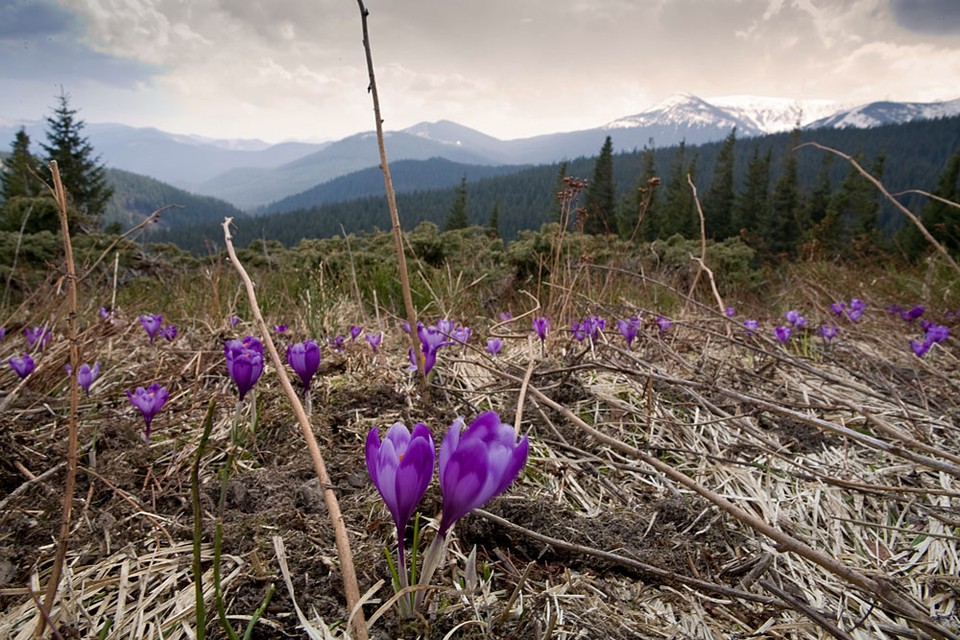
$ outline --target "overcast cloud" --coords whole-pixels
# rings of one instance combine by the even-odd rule
[[[827,98],[850,104],[881,99],[928,101],[960,97],[960,2],[949,0],[491,0],[369,0],[371,40],[386,128],[395,130],[426,120],[450,119],[503,139],[592,127],[645,109],[676,92],[685,91],[705,97],[744,94],[802,98]],[[62,85],[87,121],[124,123],[219,137],[335,139],[373,127],[357,4],[351,0],[0,0],[0,118],[36,120],[47,113]]]

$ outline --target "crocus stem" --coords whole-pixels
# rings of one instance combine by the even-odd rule
[[[312,395],[309,387],[306,387],[304,393],[304,407],[306,415],[308,416],[312,415]]]
[[[427,551],[424,555],[420,578],[417,585],[425,586],[429,584],[433,575],[439,567],[445,554],[448,542],[448,538],[447,531],[436,536]],[[422,603],[426,590],[418,590],[415,597],[414,609],[419,609]]]

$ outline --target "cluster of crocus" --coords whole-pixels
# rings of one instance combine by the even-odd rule
[[[168,341],[173,341],[176,337],[178,333],[178,328],[174,325],[168,325],[161,328],[159,332],[159,335]]]
[[[840,329],[834,324],[825,324],[820,326],[819,330],[819,334],[824,340],[824,341],[828,342],[838,335]]]
[[[100,362],[96,361],[92,369],[88,364],[84,363],[78,368],[77,379],[79,385],[88,397],[91,386],[98,376],[100,371]],[[65,365],[66,371],[68,377],[72,375],[71,365],[69,363]]]
[[[25,327],[24,332],[29,348],[33,349],[35,346],[42,352],[52,336],[52,334],[45,325],[38,327]]]
[[[912,322],[920,318],[925,313],[925,306],[921,305],[917,305],[909,309],[904,309],[900,308],[898,312],[902,319],[908,322]]]
[[[571,326],[571,332],[574,339],[581,341],[589,337],[592,343],[596,343],[602,331],[605,327],[606,321],[601,317],[595,315],[583,319],[579,322],[573,322]]]
[[[830,306],[833,313],[839,317],[846,316],[851,322],[856,322],[861,318],[866,307],[866,303],[862,300],[857,298],[852,298],[848,303],[841,301],[834,302]]]
[[[628,349],[632,348],[632,342],[635,340],[639,333],[640,327],[640,320],[638,316],[633,316],[625,319],[621,319],[617,321],[617,327],[626,342]]]
[[[803,327],[807,324],[806,318],[800,315],[799,311],[795,309],[792,309],[785,312],[784,317],[789,324],[794,328],[799,329]]]
[[[457,341],[465,342],[469,337],[469,328],[465,335],[462,330],[457,334],[458,328],[452,320],[442,319],[434,325],[428,326],[418,322],[417,327],[417,334],[420,341],[424,362],[423,370],[425,375],[430,373],[436,362],[437,355],[440,349]],[[408,357],[411,363],[409,370],[413,371],[417,370],[412,347],[408,352]]]
[[[20,379],[24,379],[34,371],[35,367],[35,362],[29,354],[23,354],[21,357],[13,356],[9,358],[8,363],[11,368],[16,372]]]
[[[420,584],[428,584],[440,561],[448,533],[459,519],[507,489],[525,465],[530,447],[526,435],[518,440],[512,426],[502,423],[497,412],[489,411],[479,415],[464,430],[464,421],[460,417],[451,425],[441,445],[437,467],[443,501],[439,531],[425,558]],[[401,586],[406,586],[408,573],[404,553],[406,527],[433,477],[435,454],[431,433],[425,425],[418,423],[411,434],[402,423],[395,423],[381,442],[376,428],[371,430],[366,441],[366,461],[369,474],[392,516],[397,528],[399,569]]]
[[[161,386],[158,382],[154,382],[148,388],[136,387],[134,394],[127,390],[126,393],[131,403],[141,411],[145,424],[145,440],[149,441],[151,430],[152,420],[169,398],[169,394],[166,388]]]
[[[319,346],[315,341],[307,339],[303,342],[293,343],[288,346],[286,352],[286,358],[288,363],[301,380],[305,389],[309,389],[310,382],[318,370],[321,360],[321,355]]]
[[[930,322],[921,324],[925,331],[924,339],[922,341],[914,340],[910,340],[910,348],[917,357],[923,357],[933,345],[941,343],[949,337],[950,332],[948,327]]]
[[[237,386],[241,402],[247,392],[255,385],[263,370],[263,346],[259,339],[249,335],[240,340],[231,340],[226,343],[224,349],[227,368],[229,375]]]

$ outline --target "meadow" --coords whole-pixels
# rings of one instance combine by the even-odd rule
[[[956,274],[937,253],[913,266],[885,256],[842,265],[812,256],[779,267],[759,266],[740,241],[701,244],[677,238],[638,244],[545,227],[507,245],[478,228],[442,233],[427,223],[406,236],[413,302],[425,330],[443,343],[425,380],[411,366],[401,291],[389,234],[301,241],[293,250],[260,241],[236,253],[252,280],[263,322],[226,254],[195,258],[171,248],[92,236],[76,240],[77,310],[72,316],[65,255],[38,239],[6,284],[0,376],[0,638],[34,638],[59,543],[66,553],[56,599],[45,624],[60,638],[358,638],[798,638],[958,637],[960,455],[957,330],[960,314]],[[431,584],[394,596],[396,523],[363,461],[372,429],[383,439],[392,424],[425,424],[438,448],[452,422],[492,410],[528,442],[525,465],[505,491],[456,521]],[[275,342],[278,352],[312,339],[320,352],[319,368],[305,386],[285,363],[330,476],[323,485],[274,362],[264,354],[260,379],[227,365],[231,339]],[[416,568],[447,512],[439,479],[430,483],[417,509],[417,545],[405,529],[409,563]],[[363,605],[352,611],[345,593],[343,558],[331,527],[328,493],[337,498]],[[67,542],[60,536],[72,430],[76,435],[76,482]],[[155,382],[169,398],[153,407],[147,439],[143,412],[130,400]],[[79,375],[80,390],[64,368],[74,359],[97,369]],[[26,353],[36,365],[22,377],[9,362]]]

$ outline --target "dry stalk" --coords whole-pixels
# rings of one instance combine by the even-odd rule
[[[913,222],[923,235],[946,260],[951,267],[960,275],[960,267],[943,245],[935,239],[916,215],[894,198],[880,181],[868,172],[851,156],[835,149],[813,142],[809,142],[798,146],[798,149],[809,146],[834,154],[846,160],[862,175],[879,189],[884,196],[899,210]]]
[[[424,359],[417,331],[417,314],[413,303],[403,244],[403,239],[395,193],[389,168],[384,139],[381,113],[369,38],[367,20],[369,13],[362,0],[357,0],[361,15],[364,50],[368,69],[369,81],[368,90],[372,97],[380,159],[380,166],[383,173],[395,247],[407,320],[410,326],[409,337],[412,351],[422,385],[426,382],[424,367]]]
[[[68,420],[68,438],[67,467],[64,489],[60,532],[56,552],[41,611],[42,615],[35,633],[36,638],[42,637],[47,620],[51,613],[67,552],[71,529],[72,504],[75,491],[78,456],[78,428],[77,419],[79,400],[77,373],[79,369],[80,353],[80,344],[77,338],[77,311],[78,307],[77,282],[67,214],[67,198],[56,161],[51,161],[50,166],[54,185],[51,190],[57,204],[64,246],[68,301],[68,339],[70,347],[70,359],[72,374],[70,378],[70,404]]]
[[[295,413],[317,474],[334,531],[343,580],[348,611],[357,609],[352,628],[357,640],[364,640],[368,638],[365,619],[362,611],[356,606],[360,601],[360,593],[348,534],[335,492],[326,468],[323,457],[302,404],[296,391],[290,381],[283,363],[271,337],[271,333],[262,315],[256,296],[253,283],[235,253],[229,228],[232,218],[224,219],[223,227],[228,254],[245,287],[254,319],[268,351],[281,385]]]
[[[718,305],[719,313],[724,314],[724,304],[717,288],[713,273],[706,265],[706,256],[707,252],[705,228],[705,217],[698,196],[697,188],[693,182],[690,174],[687,174],[687,180],[692,192],[700,222],[700,238],[701,254],[699,259],[690,257],[698,262],[699,268],[687,296],[690,301],[695,290],[702,272],[706,272],[710,281],[713,294]]]

